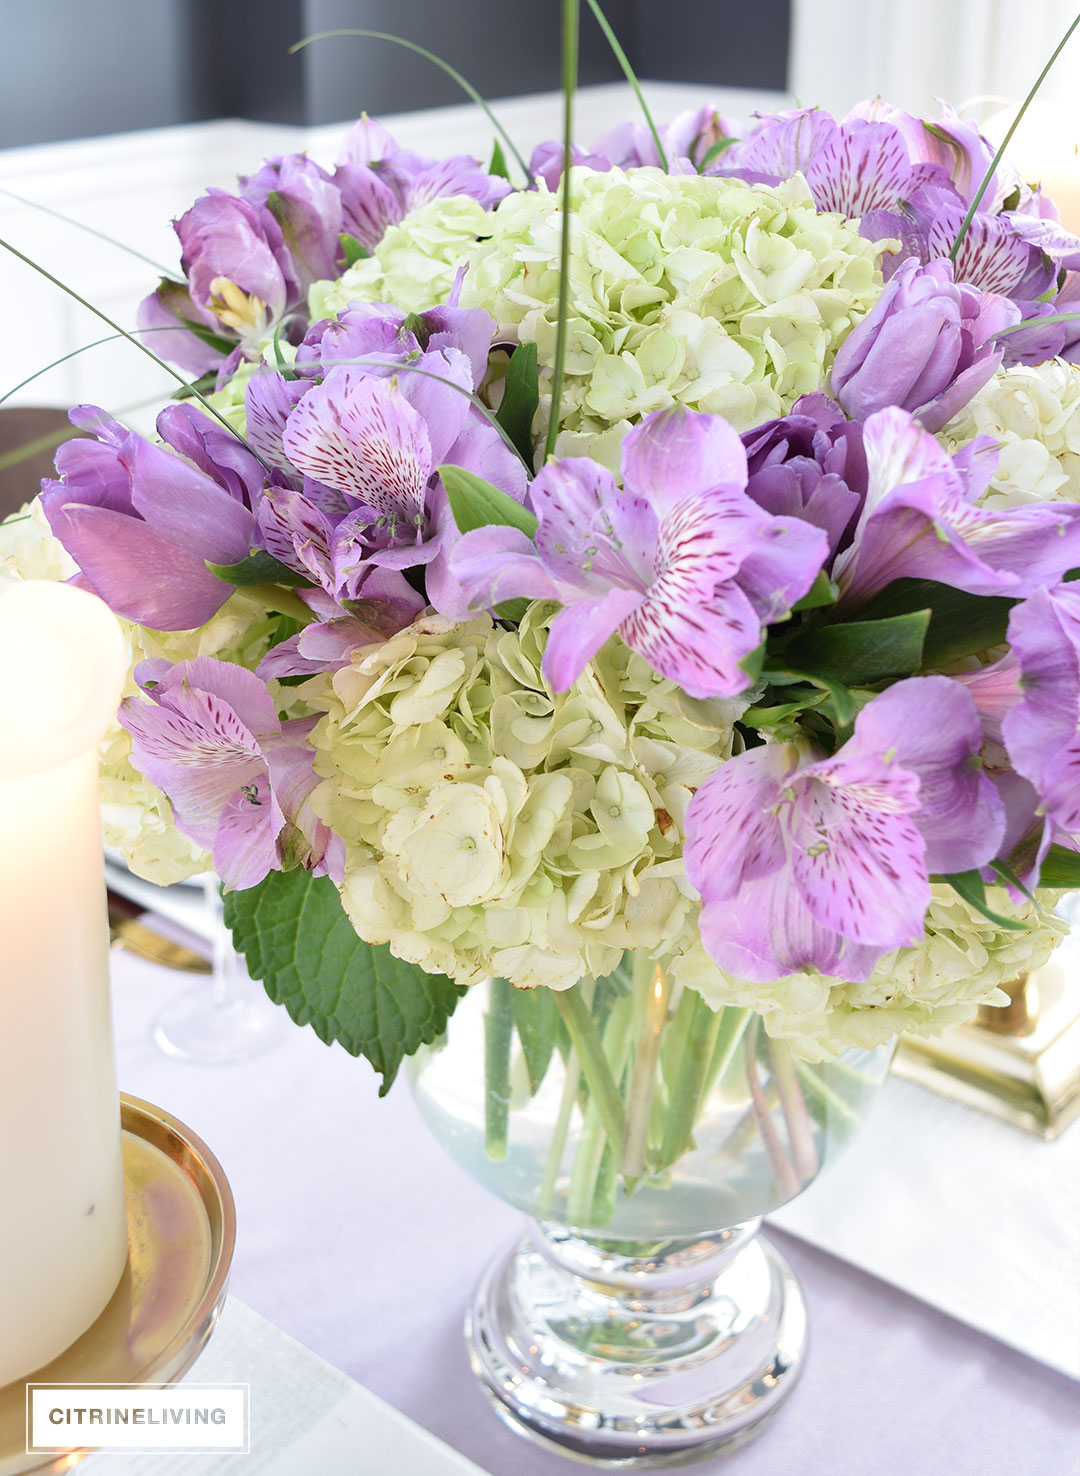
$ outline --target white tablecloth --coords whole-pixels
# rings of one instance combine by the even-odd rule
[[[278,1049],[255,1061],[226,1068],[199,1068],[166,1059],[150,1041],[150,1023],[159,1009],[192,983],[119,953],[113,966],[120,1086],[177,1114],[207,1140],[224,1164],[237,1198],[239,1229],[232,1288],[250,1306],[496,1476],[568,1476],[573,1466],[516,1438],[491,1415],[469,1372],[461,1331],[463,1310],[478,1272],[497,1247],[516,1232],[518,1217],[468,1180],[427,1135],[403,1082],[380,1102],[372,1071],[337,1048],[327,1050],[309,1030],[292,1029]],[[804,1284],[810,1306],[812,1345],[804,1378],[778,1420],[748,1447],[699,1468],[705,1476],[979,1476],[1075,1476],[1080,1470],[1080,1438],[1075,1383],[841,1261],[773,1230]]]

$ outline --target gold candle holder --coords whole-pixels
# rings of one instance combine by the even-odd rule
[[[211,1335],[224,1304],[235,1239],[235,1210],[231,1190],[220,1164],[202,1140],[171,1115],[145,1101],[122,1094],[120,1099],[129,1258],[120,1283],[104,1311],[76,1342],[50,1364],[0,1389],[0,1476],[15,1476],[64,1470],[79,1460],[84,1450],[65,1455],[27,1453],[27,1383],[116,1384],[170,1384],[178,1381],[194,1362]]]

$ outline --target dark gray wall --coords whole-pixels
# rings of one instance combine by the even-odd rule
[[[2,0],[0,7],[0,147],[172,124],[186,120],[189,114],[186,92],[186,44],[183,15],[185,0]]]
[[[423,58],[386,42],[349,38],[322,41],[290,57],[290,43],[319,31],[351,26],[393,32],[416,41],[457,67],[484,95],[494,98],[556,88],[559,76],[560,0],[0,0],[0,148],[224,116],[309,124],[338,121],[364,110],[376,114],[461,101],[455,82]],[[790,0],[605,0],[605,10],[640,76],[656,79],[782,88],[786,80]],[[621,73],[583,3],[580,80],[585,84],[619,79]]]

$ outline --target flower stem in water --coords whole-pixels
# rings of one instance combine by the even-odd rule
[[[510,1091],[510,1056],[512,1040],[512,985],[504,979],[492,979],[490,983],[489,1003],[484,1022],[485,1050],[485,1152],[493,1161],[505,1158],[507,1150]]]
[[[621,1145],[625,1132],[625,1112],[616,1081],[588,1007],[582,997],[579,984],[570,989],[555,992],[555,1000],[569,1033],[591,1096],[609,1139],[616,1145]]]
[[[644,1172],[650,1112],[657,1083],[657,1072],[663,1028],[667,1015],[670,990],[664,967],[646,958],[644,965],[635,959],[635,996],[639,999],[644,994],[644,1016],[637,1041],[628,1094],[625,1137],[622,1153],[621,1167],[627,1194],[631,1193]]]
[[[812,1126],[800,1085],[799,1077],[791,1050],[784,1041],[770,1039],[768,1046],[773,1078],[779,1092],[791,1154],[791,1163],[800,1182],[806,1183],[818,1173],[819,1163]]]
[[[670,1166],[682,1155],[691,1141],[694,1124],[701,1105],[703,1091],[716,1045],[722,1021],[722,1012],[712,1010],[703,998],[694,991],[689,993],[691,1013],[678,1076],[674,1083],[661,1152],[661,1167]]]
[[[794,1197],[799,1191],[801,1185],[785,1153],[766,1101],[757,1059],[757,1043],[759,1031],[759,1018],[754,1018],[746,1045],[746,1070],[757,1127],[770,1162],[776,1187],[785,1200]]]

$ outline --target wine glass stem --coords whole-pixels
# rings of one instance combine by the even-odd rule
[[[226,1009],[237,997],[237,956],[233,947],[231,935],[224,922],[224,910],[219,883],[216,877],[210,876],[204,880],[204,888],[212,922],[212,961],[213,969],[211,985],[212,1002],[215,1009]]]

